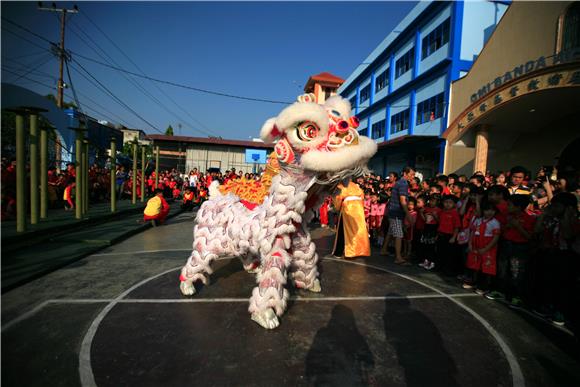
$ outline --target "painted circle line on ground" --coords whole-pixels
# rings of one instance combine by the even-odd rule
[[[340,259],[329,257],[324,257],[323,260],[352,264],[371,268],[391,274],[416,283],[435,292],[459,306],[474,317],[489,333],[496,341],[502,350],[509,364],[512,376],[512,382],[514,387],[525,387],[525,382],[521,368],[516,358],[507,344],[490,323],[470,308],[454,299],[452,295],[447,294],[432,286],[423,282],[403,274],[397,273],[378,266],[347,260]],[[142,281],[134,285],[122,293],[108,304],[93,321],[83,339],[79,355],[79,373],[81,381],[81,385],[85,387],[97,387],[92,369],[90,352],[93,340],[100,324],[113,307],[120,303],[124,303],[121,300],[134,290],[150,281],[173,271],[181,269],[181,266],[163,272]],[[222,260],[236,258],[234,257],[227,257]]]

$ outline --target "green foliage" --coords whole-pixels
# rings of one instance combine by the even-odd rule
[[[174,131],[171,125],[169,125],[166,130],[165,135],[172,136],[174,135]]]
[[[75,103],[73,102],[64,102],[63,100],[63,107],[61,108],[66,109],[73,108],[77,109],[77,107]],[[49,94],[44,97],[52,101],[57,105],[57,98],[53,94]]]

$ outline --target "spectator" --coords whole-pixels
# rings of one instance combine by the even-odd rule
[[[414,178],[415,172],[414,168],[408,166],[403,169],[403,178],[398,181],[394,186],[388,208],[389,227],[387,236],[381,250],[381,254],[386,255],[389,242],[391,238],[395,238],[395,263],[407,266],[411,264],[401,256],[402,248],[402,241],[404,236],[403,227],[403,219],[407,219],[411,223],[411,219],[407,205],[409,194],[409,186],[408,182]]]
[[[450,195],[445,195],[442,199],[443,208],[439,215],[439,222],[437,230],[437,263],[446,274],[455,274],[460,270],[458,257],[455,242],[461,225],[459,215],[456,206],[457,197]]]
[[[165,200],[162,190],[156,189],[152,198],[148,200],[146,207],[144,210],[144,222],[151,221],[151,223],[154,227],[158,225],[163,224],[169,212],[170,208],[169,204]]]
[[[505,293],[507,300],[511,302],[511,306],[516,307],[522,306],[526,288],[526,270],[529,264],[530,246],[530,241],[533,235],[535,222],[535,218],[527,213],[526,210],[529,204],[529,195],[516,194],[508,198],[508,215],[506,225],[502,231],[502,243],[500,247],[500,265],[499,269],[505,282],[502,287]]]
[[[475,219],[472,224],[468,247],[467,268],[463,289],[471,289],[476,287],[476,292],[481,295],[487,295],[491,285],[491,280],[495,276],[497,271],[496,267],[497,245],[499,240],[501,227],[499,222],[495,217],[496,210],[493,204],[487,201],[482,203],[481,208],[483,215]]]
[[[531,191],[529,187],[528,187],[523,183],[527,173],[527,170],[520,166],[516,166],[511,169],[510,174],[510,181],[508,185],[508,189],[510,194],[524,194],[529,195]]]
[[[194,194],[191,189],[191,188],[187,187],[184,192],[182,205],[181,206],[182,209],[186,211],[191,211],[193,210],[194,202]]]
[[[425,225],[421,238],[420,245],[420,257],[423,261],[418,265],[428,270],[432,270],[435,268],[436,252],[435,246],[437,238],[437,231],[439,220],[439,216],[441,209],[438,207],[440,198],[440,194],[433,194],[428,197],[427,206],[423,208],[423,210],[418,212],[418,213]]]

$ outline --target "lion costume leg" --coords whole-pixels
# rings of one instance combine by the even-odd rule
[[[189,296],[195,294],[194,282],[200,280],[207,286],[209,282],[209,275],[213,272],[211,268],[211,263],[223,253],[223,250],[220,237],[210,234],[207,228],[196,229],[196,236],[193,243],[193,250],[184,267],[182,268],[180,278],[180,289],[183,295]]]
[[[315,292],[320,292],[321,288],[317,263],[318,265],[318,256],[314,242],[312,242],[310,235],[307,231],[299,230],[292,239],[293,255],[293,260],[290,268],[291,272],[291,277],[293,280],[296,288],[306,289]]]
[[[265,328],[270,329],[276,328],[279,324],[277,316],[281,316],[284,312],[286,308],[288,296],[288,291],[284,288],[287,278],[287,271],[290,261],[290,256],[284,247],[282,237],[278,236],[272,249],[263,256],[261,269],[258,275],[258,286],[254,288],[250,302],[249,310],[252,319]]]

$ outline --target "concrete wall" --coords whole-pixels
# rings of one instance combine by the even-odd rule
[[[570,2],[519,2],[513,2],[505,13],[500,23],[472,67],[469,73],[452,84],[453,100],[450,112],[450,121],[452,121],[472,103],[470,99],[471,95],[489,82],[493,82],[496,77],[502,76],[508,71],[512,71],[514,67],[525,63],[530,60],[535,60],[541,56],[549,56],[554,54],[555,49],[558,19]],[[464,41],[468,42],[470,38],[462,39],[462,47]],[[473,6],[478,3],[465,3]]]

